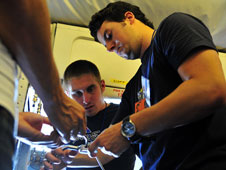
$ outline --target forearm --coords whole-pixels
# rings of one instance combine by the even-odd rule
[[[73,160],[72,163],[69,164],[68,167],[97,167],[98,165],[95,158],[91,158],[87,155],[82,154],[78,154]]]
[[[62,94],[62,90],[60,87],[60,82],[59,77],[55,63],[52,54],[50,40],[50,19],[46,5],[44,0],[39,0],[32,1],[28,0],[19,0],[17,1],[11,0],[0,1],[0,16],[1,20],[0,27],[0,37],[11,53],[27,77],[28,77],[29,81],[34,87],[44,103],[51,101],[58,100],[58,94]]]
[[[205,83],[201,83],[195,80],[190,80],[183,83],[173,92],[165,98],[158,103],[142,111],[132,115],[131,118],[136,125],[138,133],[139,133],[145,136],[149,135],[168,129],[183,125],[200,119],[207,116],[212,113],[217,107],[221,107],[224,103],[224,93],[219,89],[207,87]]]
[[[225,107],[226,101],[226,91],[225,80],[221,64],[218,55],[216,51],[207,49],[208,50],[201,50],[195,53],[182,63],[177,70],[183,81],[176,89],[163,99],[156,104],[144,110],[137,114],[134,114],[131,118],[135,123],[137,127],[137,131],[141,134],[146,135],[150,135],[167,129],[172,128],[186,124],[200,119],[209,115],[214,112],[216,108]]]
[[[67,166],[72,167],[78,167],[78,166],[82,167],[86,166],[84,167],[97,167],[99,166],[96,159],[95,158],[91,158],[87,155],[83,154],[78,154],[73,160],[73,162],[69,165]],[[104,154],[99,150],[98,151],[98,152],[97,156],[103,165],[108,163],[114,159],[114,157]]]

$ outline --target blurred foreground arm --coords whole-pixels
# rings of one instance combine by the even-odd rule
[[[22,69],[25,74],[43,102],[44,104],[44,108],[52,124],[63,138],[68,141],[70,137],[70,131],[73,130],[71,135],[76,135],[78,132],[85,133],[85,113],[83,107],[76,102],[66,96],[61,86],[57,69],[52,54],[50,36],[50,19],[45,1],[41,0],[0,0],[0,37],[9,50],[16,61]]]

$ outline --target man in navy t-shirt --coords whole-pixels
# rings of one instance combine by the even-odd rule
[[[104,101],[103,93],[105,89],[105,82],[101,78],[98,68],[92,63],[86,60],[79,60],[70,64],[66,69],[64,75],[64,82],[69,95],[76,101],[84,107],[87,119],[87,130],[86,137],[89,144],[94,141],[97,136],[105,129],[108,128],[120,105],[113,104],[111,103],[109,104]],[[73,151],[65,150],[64,152],[61,148],[54,150],[50,153],[46,154],[47,161],[44,161],[45,169],[61,169],[65,167],[69,170],[87,170],[85,169],[94,170],[100,170],[99,166],[96,159],[90,158],[87,154],[73,153]],[[104,154],[99,150],[97,155],[100,161],[103,165],[106,170],[133,170],[135,161],[135,155],[132,148],[130,148],[118,158]],[[85,143],[84,138],[78,136],[77,140],[70,144],[78,146]],[[68,156],[73,154],[77,155],[73,159]]]
[[[174,13],[164,19],[156,30],[153,25],[145,16],[138,7],[128,3],[119,1],[120,2],[111,3],[101,10],[92,16],[89,26],[92,35],[95,39],[106,47],[108,51],[116,53],[122,57],[129,60],[140,59],[142,64],[136,74],[127,85],[121,102],[119,111],[113,122],[115,123],[96,138],[89,148],[92,156],[96,156],[94,151],[99,147],[103,148],[114,155],[119,155],[132,145],[142,161],[144,170],[174,170],[215,169],[222,170],[226,168],[226,137],[225,133],[226,125],[226,84],[222,68],[217,51],[209,31],[205,25],[198,19],[190,15],[182,13]]]

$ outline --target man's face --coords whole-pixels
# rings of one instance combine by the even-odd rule
[[[103,93],[105,88],[105,84],[104,81],[98,82],[94,75],[90,74],[82,74],[81,76],[77,77],[72,77],[69,82],[68,84],[69,88],[69,92],[74,100],[75,100],[85,108],[87,117],[88,116],[93,116],[97,114],[100,111],[104,109],[105,105],[103,98]]]
[[[123,22],[104,21],[97,33],[97,37],[99,42],[103,44],[107,49],[110,52],[114,52],[120,56],[126,59],[136,59],[140,57],[140,49],[139,42],[137,38],[136,33],[133,28],[133,26],[130,22],[130,21],[125,19]]]

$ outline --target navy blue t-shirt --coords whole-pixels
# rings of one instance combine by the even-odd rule
[[[142,58],[142,64],[136,74],[127,85],[123,95],[119,110],[116,117],[114,118],[113,123],[118,122],[128,115],[134,113],[135,109],[135,104],[138,100],[137,94],[141,88],[141,75],[144,76],[149,75],[148,79],[150,80],[151,104],[154,105],[164,98],[177,88],[182,82],[182,80],[177,71],[178,67],[190,56],[197,51],[203,49],[216,49],[209,31],[201,21],[189,15],[181,13],[174,13],[162,21],[149,47]],[[210,169],[215,169],[222,170],[226,168],[226,135],[225,131],[226,127],[226,110],[218,110],[210,116],[198,121],[179,127],[163,131],[143,140],[139,145],[135,145],[134,148],[140,156],[143,163],[143,170],[192,170],[197,169],[201,170]],[[146,75],[148,64],[150,68],[150,73]]]

